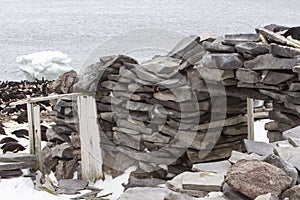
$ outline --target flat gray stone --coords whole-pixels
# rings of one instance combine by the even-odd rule
[[[293,128],[288,130],[284,131],[282,134],[285,139],[288,139],[289,137],[300,138],[300,126],[297,126]]]
[[[176,88],[169,90],[167,90],[159,91],[153,94],[154,98],[155,98],[162,101],[170,101],[181,102],[190,100],[192,97],[191,88],[188,86],[183,86],[181,87]]]
[[[223,44],[224,40],[224,37],[220,37],[218,38],[214,41],[213,42],[205,41],[202,42],[203,47],[207,50],[214,53],[233,53],[235,52],[235,48],[231,46],[227,45],[225,45]]]
[[[234,164],[241,160],[262,160],[263,158],[263,157],[254,153],[249,154],[238,152],[240,151],[232,151],[231,156],[229,159],[230,162]]]
[[[248,129],[246,124],[242,123],[240,125],[228,126],[223,128],[222,134],[225,135],[232,136],[239,135],[243,135],[248,133]]]
[[[201,77],[205,80],[220,81],[236,77],[234,75],[234,74],[233,70],[223,70],[211,68],[205,68],[201,63],[198,65],[196,65],[196,69],[199,73]]]
[[[145,127],[145,125],[137,124],[138,123],[129,122],[128,120],[118,119],[117,122],[118,127],[124,128],[131,129],[135,131],[136,131],[150,135],[151,133],[152,135],[152,129],[150,128]]]
[[[263,84],[272,85],[278,85],[287,81],[296,77],[296,74],[293,73],[293,74],[284,73],[282,72],[268,71],[263,78],[262,81]]]
[[[292,137],[288,137],[288,139],[289,143],[293,145],[295,147],[300,147],[300,138]]]
[[[236,191],[226,183],[224,183],[222,188],[223,194],[231,200],[251,200],[248,197]]]
[[[289,47],[275,44],[271,44],[270,49],[270,53],[275,56],[278,57],[292,58],[296,58],[300,56],[300,49],[296,48]]]
[[[300,82],[292,82],[289,86],[289,90],[292,91],[300,91]]]
[[[219,174],[212,173],[206,172],[184,172],[182,175],[182,183],[183,189],[189,190],[204,191],[221,191],[222,185],[224,181],[224,176]]]
[[[74,157],[73,153],[74,149],[72,145],[68,143],[62,143],[64,144],[56,145],[56,146],[52,148],[52,155],[53,157],[57,157],[63,159],[72,159]]]
[[[244,62],[245,69],[246,68],[253,70],[290,70],[295,66],[300,63],[300,60],[295,59],[283,58],[279,58],[275,57],[271,54],[264,54],[266,55],[261,55],[252,60]]]
[[[150,187],[138,187],[134,188],[130,188],[123,193],[120,197],[120,200],[144,200],[146,196],[147,200],[164,200],[167,195],[168,195],[170,191],[169,190],[165,188],[161,188],[155,187],[156,188]]]
[[[223,161],[212,162],[206,163],[202,163],[194,164],[192,168],[193,171],[197,171],[208,172],[216,173],[225,176],[230,169],[231,165],[229,161],[225,160]]]
[[[239,68],[236,72],[236,78],[240,81],[244,83],[258,83],[260,80],[260,74],[256,72],[249,69],[243,68]]]
[[[152,73],[161,78],[169,78],[173,76],[177,73],[178,73],[179,67],[182,61],[181,59],[171,58],[173,57],[171,57],[158,56],[142,64],[141,65],[142,68],[150,73]]]
[[[191,35],[191,36],[186,37],[181,40],[168,54],[167,56],[169,56],[175,58],[180,58],[186,53],[191,50],[198,45],[199,45],[200,39],[200,37],[195,35]]]
[[[300,147],[276,147],[275,149],[275,153],[280,157],[287,162],[291,164],[299,170],[300,170],[300,156],[299,158],[300,152]]]
[[[225,41],[224,43],[229,45],[233,45],[233,46],[239,43],[244,42],[256,42],[260,41],[260,39],[258,35],[256,34],[227,34],[229,35],[225,35]]]
[[[275,166],[265,162],[257,160],[240,160],[232,167],[230,172],[226,176],[225,182],[235,190],[247,196],[252,199],[255,199],[257,196],[269,193],[272,193],[276,195],[280,195],[284,190],[288,188],[292,181],[292,179],[281,169]]]
[[[166,187],[171,190],[176,192],[180,192],[181,193],[190,195],[196,197],[205,197],[208,193],[207,191],[193,190],[189,190],[183,189],[183,185],[182,183],[184,174],[182,173],[176,176],[171,180],[166,182]]]
[[[75,179],[62,179],[58,181],[58,187],[62,189],[71,189],[82,190],[84,189],[88,186],[88,182],[86,181]]]
[[[235,45],[235,48],[237,51],[245,56],[249,55],[248,54],[254,57],[256,57],[256,56],[269,53],[269,46],[267,44],[263,44],[252,42],[246,42],[242,43],[239,43]]]
[[[293,180],[290,186],[291,187],[295,185],[297,181],[298,177],[298,173],[296,169],[296,168],[291,165],[287,163],[281,158],[273,154],[271,154],[264,157],[263,160],[264,161],[277,167],[280,168],[290,176]]]
[[[259,195],[259,196],[254,199],[256,200],[279,200],[278,196],[277,196],[274,194],[269,193],[264,195]]]
[[[22,170],[18,169],[14,170],[8,170],[0,171],[0,177],[3,178],[9,178],[22,176],[23,174]]]
[[[36,162],[34,161],[30,161],[32,162],[0,162],[0,171],[15,170],[21,169],[32,168],[36,166]]]
[[[227,54],[220,54],[213,53],[209,54],[205,54],[200,62],[202,63],[203,67],[208,68],[212,68],[226,70],[237,69],[242,67],[243,65],[242,58],[239,54],[235,53]]]
[[[248,154],[254,153],[263,156],[268,155],[273,153],[274,147],[273,145],[268,143],[262,142],[253,141],[246,139],[244,139],[245,146]]]

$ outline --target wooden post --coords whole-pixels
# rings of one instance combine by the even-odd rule
[[[39,107],[38,105],[33,107],[33,111],[34,129],[34,153],[36,157],[37,161],[37,170],[43,171],[42,170],[42,165],[41,148],[41,134],[40,117],[40,105]]]
[[[254,122],[253,105],[253,99],[247,98],[247,116],[248,132],[248,139],[250,140],[254,140]]]
[[[81,154],[82,176],[83,180],[94,182],[94,181],[103,177],[102,168],[103,161],[102,158],[102,152],[100,146],[100,136],[99,129],[97,121],[97,111],[95,99],[91,96],[83,95],[85,96],[78,96],[77,99],[78,110],[79,124],[79,129],[81,144]]]
[[[29,133],[30,149],[30,154],[35,154],[35,141],[34,130],[34,126],[33,122],[34,124],[33,113],[33,108],[31,103],[27,102],[27,113],[28,119]]]

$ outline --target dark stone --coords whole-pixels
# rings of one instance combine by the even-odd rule
[[[300,27],[293,27],[291,28],[290,28],[282,35],[286,37],[290,36],[294,39],[296,40],[300,40]]]
[[[286,73],[273,71],[268,71],[265,75],[262,80],[263,84],[270,85],[279,85],[279,84],[287,81],[296,77],[296,74],[293,73],[293,74]]]
[[[256,72],[249,69],[241,68],[239,68],[236,72],[236,78],[240,81],[244,83],[256,83],[260,81],[260,74]]]
[[[268,138],[270,143],[276,142],[279,141],[284,140],[284,139],[281,132],[275,131],[269,131],[267,132],[267,136]]]
[[[129,147],[138,150],[143,150],[145,148],[142,142],[142,135],[128,135],[128,134],[117,131],[114,131],[113,134],[113,142],[116,144]]]
[[[212,68],[226,70],[237,69],[242,67],[243,65],[243,61],[242,63],[243,58],[238,54],[234,53],[230,54],[219,54],[213,53],[215,54],[205,54],[201,61],[200,61],[205,68]]]
[[[292,82],[289,86],[289,90],[292,91],[300,91],[300,82]]]
[[[58,193],[61,194],[75,194],[81,190],[83,190],[88,186],[88,182],[86,181],[75,179],[62,179],[58,181],[58,186],[59,188]]]
[[[36,161],[36,157],[33,155],[31,154],[19,153],[17,154],[4,154],[0,155],[0,162],[32,162]]]
[[[0,171],[0,177],[3,178],[8,178],[19,177],[23,175],[23,173],[21,169],[18,169],[14,170],[6,170]]]
[[[22,111],[18,116],[16,120],[18,123],[22,124],[23,123],[27,123],[28,121],[27,115],[27,111]]]
[[[271,44],[270,51],[271,54],[276,57],[295,58],[300,56],[300,49],[284,46],[281,45]]]
[[[162,184],[165,184],[166,181],[161,179],[154,178],[150,178],[142,179],[131,176],[130,175],[128,182],[128,183],[125,188],[125,190],[130,189],[128,188],[141,187],[156,187]]]
[[[224,183],[222,188],[223,194],[227,197],[232,200],[251,200],[248,197],[236,191],[226,183]]]
[[[239,43],[235,45],[235,47],[239,53],[243,54],[241,55],[246,55],[250,54],[251,56],[256,57],[256,56],[269,53],[269,45],[265,44],[261,44],[253,42],[247,42],[245,43]]]
[[[295,59],[281,58],[274,57],[274,56],[270,54],[267,54],[258,56],[253,60],[244,62],[245,69],[246,68],[253,70],[290,70],[295,66],[300,63],[300,60]]]
[[[232,167],[230,171],[226,177],[225,182],[235,190],[253,199],[260,195],[271,193],[278,195],[283,191],[288,188],[292,181],[292,179],[281,169],[265,162],[256,160],[240,160]]]
[[[75,171],[77,171],[78,166],[78,162],[77,159],[73,159],[68,161],[60,160],[57,166],[56,165],[55,176],[58,181],[62,179],[72,179],[74,175]]]
[[[214,53],[233,53],[235,52],[235,48],[234,47],[222,44],[223,41],[224,43],[224,39],[223,37],[219,37],[221,38],[217,38],[215,41],[211,42],[207,41],[202,42],[203,47],[207,50]]]
[[[0,126],[0,135],[6,135],[5,129],[4,128]]]
[[[260,41],[260,39],[258,35],[256,34],[232,34],[230,35],[225,35],[225,39],[224,44],[231,45],[233,46],[239,43],[244,42],[256,42]]]
[[[279,25],[275,24],[270,24],[264,27],[265,28],[271,31],[277,33],[275,32],[279,32],[289,29],[289,27]]]
[[[73,152],[74,149],[72,145],[68,143],[64,143],[59,145],[58,145],[52,148],[52,155],[54,158],[57,157],[63,159],[72,159],[74,157]]]
[[[54,158],[53,159],[52,152],[52,151],[50,147],[49,146],[45,146],[42,150],[41,154],[42,160],[42,162],[43,166],[42,164],[43,173],[45,174],[49,174],[52,172],[50,171],[55,171],[55,168],[58,163],[58,159]]]

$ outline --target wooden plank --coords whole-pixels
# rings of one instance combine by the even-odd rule
[[[97,111],[95,99],[91,96],[85,96],[78,96],[77,99],[78,110],[79,124],[79,128],[81,144],[81,154],[82,176],[83,180],[92,181],[92,182],[103,177],[102,168],[103,161],[102,160],[102,155],[100,145],[100,136],[99,129],[97,121]]]
[[[253,99],[247,98],[247,116],[248,132],[248,139],[250,140],[254,140],[254,122],[253,105]]]
[[[38,106],[34,106],[33,110],[34,128],[34,150],[37,161],[37,170],[43,171],[42,170],[42,164],[41,147],[41,133],[40,116],[40,106],[36,105]]]
[[[28,120],[29,134],[30,150],[30,154],[35,154],[35,139],[34,132],[33,115],[33,108],[31,103],[27,103],[27,112]]]
[[[62,94],[52,95],[41,97],[27,98],[29,99],[17,101],[16,102],[12,102],[11,101],[10,106],[22,105],[23,104],[30,103],[34,103],[42,101],[53,100],[60,98],[64,98],[80,96],[84,94],[81,93],[70,93],[66,94]]]

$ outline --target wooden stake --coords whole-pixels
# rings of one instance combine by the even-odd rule
[[[82,176],[83,180],[85,180],[93,182],[103,177],[102,168],[103,161],[102,158],[102,152],[100,146],[100,136],[99,129],[97,121],[97,111],[95,99],[91,96],[85,96],[78,96],[77,99],[78,110],[80,139],[81,141],[81,156],[82,172]]]
[[[40,117],[40,106],[36,105],[38,106],[34,106],[33,108],[34,130],[34,146],[35,154],[37,161],[37,170],[43,171],[42,170],[42,165],[41,148],[41,134]]]
[[[248,131],[248,139],[250,140],[254,140],[254,122],[253,105],[253,99],[247,98],[247,115]]]

